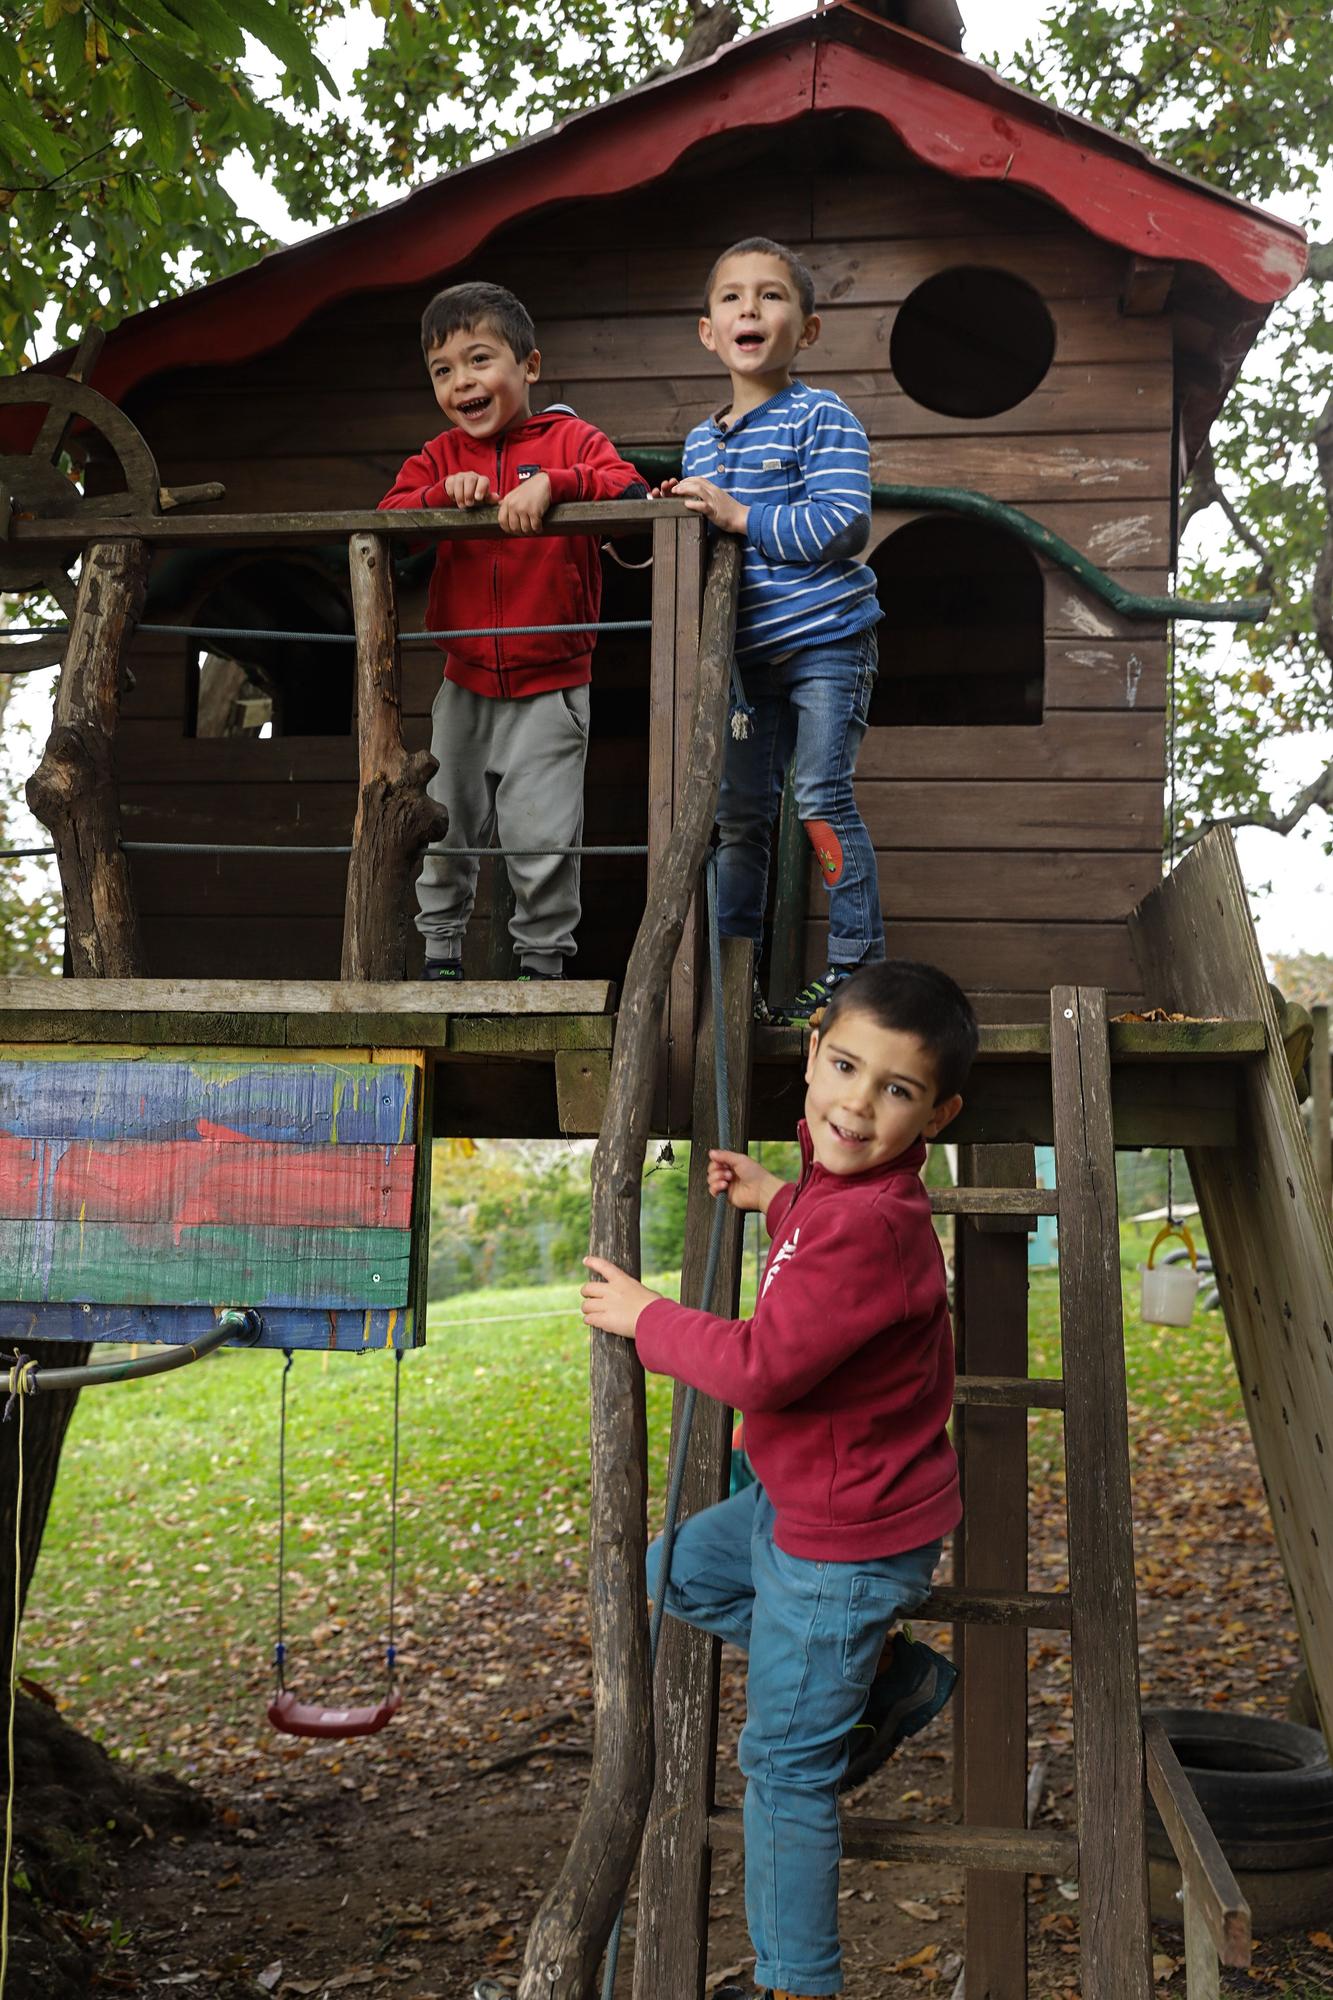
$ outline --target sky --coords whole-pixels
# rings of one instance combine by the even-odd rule
[[[1322,840],[1333,827],[1328,817],[1318,812],[1306,816],[1307,837],[1283,838],[1254,829],[1240,830],[1237,849],[1251,896],[1262,948],[1267,957],[1297,951],[1333,953],[1333,864],[1322,852]],[[994,53],[1002,69],[1006,58],[1039,29],[1045,0],[960,0],[964,17],[978,25],[969,31],[965,51],[973,56]],[[223,178],[241,208],[282,241],[293,241],[310,231],[294,224],[277,198],[246,165],[232,161]],[[343,89],[379,28],[371,9],[364,5],[340,25],[336,39],[323,35],[319,49]],[[1324,738],[1303,737],[1278,752],[1273,761],[1279,799],[1309,780],[1333,752],[1332,732]],[[809,0],[773,0],[772,21],[786,20],[810,11]],[[1323,224],[1333,229],[1333,180],[1330,176]],[[1216,642],[1224,648],[1233,641],[1224,629]]]

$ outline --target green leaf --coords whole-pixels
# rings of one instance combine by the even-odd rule
[[[162,220],[161,211],[153,190],[145,178],[136,175],[133,180],[131,189],[132,199],[137,210],[150,227],[160,227]]]
[[[128,80],[128,100],[130,114],[141,135],[147,151],[156,164],[167,170],[171,167],[175,151],[175,120],[169,107],[165,87],[139,64],[134,64]]]
[[[134,46],[136,55],[142,63],[186,100],[217,108],[227,107],[233,101],[225,81],[202,63],[159,35],[146,33],[136,38]]]
[[[193,33],[209,57],[239,58],[244,53],[244,37],[230,7],[221,6],[218,0],[168,0],[169,11]]]
[[[56,82],[61,93],[67,100],[75,100],[79,94],[79,83],[90,68],[85,59],[86,23],[82,9],[74,13],[62,13],[52,29],[51,46]]]
[[[336,97],[338,92],[324,65],[315,57],[311,43],[292,19],[286,7],[277,0],[227,0],[228,10],[237,23],[293,70],[304,73],[315,72]]]
[[[25,167],[34,155],[49,176],[60,175],[66,168],[66,156],[59,139],[40,112],[33,108],[22,91],[16,91],[6,99],[0,113],[0,122],[13,137],[19,149],[10,156]]]

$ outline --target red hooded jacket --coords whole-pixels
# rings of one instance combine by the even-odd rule
[[[439,543],[428,596],[427,629],[595,623],[600,611],[601,574],[598,536],[554,536],[450,539]],[[456,427],[431,440],[404,465],[380,508],[412,509],[449,507],[443,481],[452,473],[469,469],[486,475],[498,500],[536,471],[546,472],[552,486],[552,504],[646,497],[647,485],[601,432],[560,405],[531,416],[495,438],[475,440]],[[439,642],[446,653],[445,677],[477,693],[497,698],[523,697],[588,683],[595,634],[587,630]]]
[[[774,1195],[766,1217],[773,1242],[753,1318],[733,1321],[657,1299],[638,1317],[637,1350],[646,1368],[671,1375],[744,1412],[746,1450],[775,1510],[774,1540],[787,1554],[812,1560],[859,1561],[911,1550],[945,1536],[961,1518],[957,1463],[946,1429],[953,1408],[954,1362],[944,1263],[920,1174],[926,1151],[920,1142],[877,1169],[855,1176],[834,1175],[814,1163],[808,1129],[801,1121],[802,1178]]]

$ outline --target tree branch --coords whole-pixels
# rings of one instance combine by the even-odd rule
[[[1257,534],[1243,518],[1218,481],[1211,445],[1204,445],[1196,462],[1187,498],[1181,514],[1180,534],[1195,516],[1215,504],[1221,507],[1228,522],[1236,536],[1254,555],[1260,566],[1260,577],[1265,587],[1272,588],[1275,574],[1275,559]]]
[[[1281,814],[1273,811],[1235,814],[1207,818],[1194,832],[1183,835],[1180,844],[1182,851],[1193,845],[1214,827],[1240,828],[1254,827],[1284,835],[1291,833],[1303,817],[1316,806],[1333,813],[1333,758],[1322,772],[1296,795],[1288,809]]]

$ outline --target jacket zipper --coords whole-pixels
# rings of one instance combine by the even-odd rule
[[[492,566],[493,602],[493,623],[497,629],[494,641],[496,653],[497,674],[501,698],[508,698],[509,691],[507,686],[502,657],[500,586],[500,556],[501,544],[496,542]],[[496,504],[503,496],[503,439],[496,442]]]

